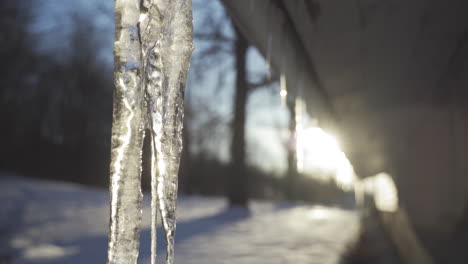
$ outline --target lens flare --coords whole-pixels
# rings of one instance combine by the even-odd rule
[[[309,128],[298,130],[296,139],[297,147],[298,166],[302,171],[304,173],[313,175],[315,173],[310,173],[318,170],[326,173],[326,175],[333,175],[335,181],[339,187],[349,190],[352,189],[355,178],[354,170],[346,156],[340,148],[338,142],[335,137],[327,133],[318,127],[309,127]]]

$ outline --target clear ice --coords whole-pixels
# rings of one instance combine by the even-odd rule
[[[157,211],[160,212],[166,240],[166,263],[174,263],[174,241],[176,221],[177,177],[182,148],[183,106],[184,90],[190,59],[193,49],[193,32],[191,0],[115,0],[116,34],[114,51],[115,59],[115,85],[112,136],[111,169],[111,212],[108,257],[108,263],[137,263],[139,247],[139,238],[141,222],[141,155],[145,128],[149,128],[151,140],[151,207],[152,213],[151,262],[156,264],[156,227]]]

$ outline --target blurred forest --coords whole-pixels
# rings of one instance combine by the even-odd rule
[[[2,0],[0,4],[0,55],[2,59],[0,66],[0,121],[2,125],[0,132],[0,169],[11,171],[23,175],[104,187],[108,186],[113,87],[112,66],[101,54],[101,49],[113,35],[107,30],[97,27],[87,13],[74,12],[69,19],[72,25],[68,37],[62,44],[68,47],[53,55],[37,48],[37,42],[50,38],[54,42],[53,34],[58,29],[33,30],[38,14],[32,0]],[[247,198],[283,198],[327,202],[335,201],[337,196],[342,193],[332,181],[321,181],[298,174],[293,150],[288,142],[294,127],[294,118],[287,124],[275,124],[271,129],[277,131],[279,141],[287,158],[284,162],[289,167],[283,171],[267,171],[250,162],[249,147],[246,138],[246,119],[251,112],[246,110],[248,99],[253,93],[262,90],[273,97],[279,92],[276,77],[265,70],[251,69],[248,62],[252,48],[239,31],[233,27],[220,3],[216,1],[194,1],[194,10],[203,10],[203,15],[195,23],[195,36],[196,51],[193,56],[186,94],[186,106],[183,156],[179,175],[180,179],[179,191],[189,194],[214,195],[227,195],[231,204],[247,205]],[[113,24],[113,8],[97,0],[96,10]],[[143,159],[143,188],[147,190],[149,186],[148,159]],[[220,93],[233,102],[224,105],[218,98]],[[216,84],[215,91],[208,91],[206,83]],[[149,142],[145,142],[143,153],[148,153]],[[227,143],[228,154],[224,155],[221,149]],[[294,116],[294,106],[289,106],[290,116]]]
[[[108,170],[112,101],[112,69],[99,60],[94,47],[102,40],[98,38],[100,32],[94,32],[94,27],[86,18],[76,14],[71,18],[75,25],[70,35],[69,46],[70,53],[60,55],[60,59],[37,52],[34,48],[39,38],[45,38],[54,32],[35,33],[30,30],[34,17],[32,1],[23,1],[7,0],[0,3],[1,16],[0,25],[2,34],[0,40],[2,64],[0,107],[2,128],[0,137],[2,148],[0,159],[2,168],[14,170],[22,174],[39,177],[73,181],[87,184],[104,185],[108,182],[105,176]]]

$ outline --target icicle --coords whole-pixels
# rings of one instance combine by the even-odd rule
[[[300,134],[303,133],[304,126],[305,104],[302,98],[303,94],[303,84],[302,79],[299,79],[296,95],[295,102],[295,118],[296,130],[295,128],[296,134],[296,151],[297,169],[299,173],[303,173],[304,169],[304,143]]]
[[[272,76],[271,61],[272,45],[272,41],[271,24],[271,18],[270,13],[272,8],[271,4],[268,8],[267,21],[267,34],[266,53],[266,60],[267,74],[268,80],[270,80]],[[251,1],[251,3],[253,2],[255,1]]]
[[[166,263],[171,264],[174,262],[174,241],[176,222],[177,179],[180,159],[182,148],[182,136],[184,105],[184,88],[193,48],[192,42],[193,34],[191,4],[191,0],[172,0],[168,8],[167,16],[165,19],[167,23],[164,32],[161,44],[163,53],[162,57],[164,78],[163,85],[163,92],[161,108],[158,109],[162,111],[162,129],[160,144],[155,145],[157,149],[158,169],[158,193],[159,203],[163,225],[166,235],[166,250],[167,252]]]
[[[154,137],[154,133],[155,132],[151,131],[151,138],[152,136],[151,145],[152,152],[151,155],[151,264],[156,264],[157,254],[157,213],[159,209],[158,203],[159,204],[157,192],[157,177],[156,179],[157,172],[157,168],[156,164],[157,164],[156,154],[154,150],[156,148],[155,143]]]
[[[193,35],[191,0],[116,0],[116,93],[114,107],[113,144],[111,170],[112,168],[111,205],[111,225],[109,247],[109,263],[136,263],[138,253],[141,216],[141,198],[140,183],[141,151],[144,132],[144,122],[143,113],[147,113],[151,136],[152,155],[151,182],[152,195],[151,204],[152,211],[151,262],[156,263],[156,242],[157,211],[160,211],[166,236],[167,255],[166,262],[170,264],[174,263],[174,240],[176,219],[177,177],[182,147],[183,105],[184,88],[193,47],[192,43]],[[124,67],[118,68],[120,61]],[[146,97],[146,104],[142,98]]]
[[[139,5],[139,0],[115,0],[116,24],[115,59],[115,84],[112,135],[112,146],[110,170],[111,176],[110,194],[111,202],[111,213],[108,256],[108,263],[136,263],[138,256],[141,215],[141,154],[143,139],[144,116],[142,111],[144,102],[144,94],[141,85],[141,78],[140,74],[141,66],[140,60],[141,56],[138,30],[137,26],[140,14]]]
[[[148,110],[151,141],[151,235],[151,263],[155,264],[157,256],[157,212],[159,209],[159,201],[157,193],[157,176],[158,172],[157,167],[157,160],[156,147],[160,142],[160,137],[157,137],[161,134],[162,120],[161,111],[155,110],[161,107],[162,85],[163,80],[162,65],[160,42],[163,25],[163,16],[165,7],[164,2],[150,1],[147,0],[142,2],[142,8],[143,12],[140,16],[140,29],[143,67],[144,71],[144,81]]]
[[[282,59],[281,57],[280,72],[280,90],[281,102],[282,106],[286,106],[287,102],[288,95],[287,82],[285,71],[287,66],[286,58],[283,53]],[[280,47],[284,46],[283,45],[283,41],[280,42]]]
[[[166,234],[167,263],[173,263],[174,253],[175,217],[177,193],[177,178],[182,145],[183,107],[183,91],[192,51],[192,30],[191,1],[185,0],[174,0],[172,1],[153,1],[152,6],[148,7],[150,21],[146,27],[148,38],[143,37],[142,46],[148,48],[147,52],[143,52],[146,68],[147,90],[152,138],[153,153],[152,172],[152,229],[152,263],[156,263],[156,209],[160,210],[164,229]]]
[[[286,104],[287,96],[287,92],[286,77],[284,73],[281,73],[280,78],[280,90],[281,102],[282,106],[285,106]]]
[[[159,209],[159,199],[157,191],[158,187],[157,174],[158,176],[158,156],[156,150],[161,143],[161,138],[162,116],[161,112],[156,109],[161,108],[162,86],[163,79],[161,54],[158,41],[147,52],[147,56],[143,57],[146,65],[145,69],[146,81],[146,90],[147,100],[151,137],[151,263],[155,264],[157,255],[157,213]]]
[[[304,103],[300,97],[297,97],[296,100],[295,107],[296,107],[295,111],[296,115],[295,120],[296,118],[296,149],[297,165],[297,169],[299,173],[303,173],[304,163],[304,143],[302,139],[302,135],[304,127],[303,121],[303,105]]]
[[[268,32],[267,45],[266,63],[267,71],[267,76],[270,81],[272,75],[271,71],[271,58],[272,40],[272,36],[271,32]]]

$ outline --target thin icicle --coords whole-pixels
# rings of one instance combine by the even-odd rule
[[[140,24],[142,56],[144,75],[144,83],[146,94],[151,142],[151,263],[156,264],[157,254],[157,213],[159,209],[159,200],[157,192],[158,184],[157,178],[158,172],[157,164],[158,160],[158,156],[156,153],[156,147],[160,142],[162,119],[161,111],[155,110],[161,107],[162,85],[163,80],[161,51],[160,47],[161,35],[163,26],[164,12],[166,1],[151,1],[147,0],[142,2],[142,12],[140,16]]]
[[[271,32],[271,16],[270,14],[273,7],[270,5],[268,6],[267,23],[267,34],[266,53],[266,58],[267,76],[268,80],[270,80],[272,76],[272,68],[271,63],[272,49],[273,35]],[[253,2],[255,1],[251,1],[251,3]]]
[[[287,94],[288,94],[287,89],[286,77],[284,73],[281,73],[280,78],[280,92],[281,102],[282,106],[286,106]]]
[[[115,85],[113,115],[111,165],[110,164],[111,178],[110,192],[111,200],[111,213],[108,256],[108,263],[116,263],[128,264],[137,263],[139,244],[139,239],[141,219],[141,153],[144,134],[143,100],[144,94],[141,85],[140,45],[137,25],[140,13],[138,0],[115,0],[116,22],[115,61]]]
[[[159,207],[159,200],[157,194],[157,177],[156,179],[157,171],[156,161],[157,163],[156,154],[154,151],[155,147],[154,143],[156,142],[152,138],[151,143],[151,147],[152,151],[151,156],[151,264],[156,264],[157,254],[157,218]]]
[[[296,123],[296,149],[297,165],[297,169],[299,173],[302,173],[304,169],[304,142],[302,142],[302,138],[299,134],[303,133],[304,126],[303,121],[304,123],[303,112],[303,105],[304,103],[300,97],[297,97],[296,100],[295,107],[296,107],[295,111],[296,117],[295,115]]]
[[[304,169],[304,143],[299,135],[303,131],[304,127],[305,104],[302,98],[303,98],[303,82],[302,78],[300,78],[298,84],[295,101],[295,119],[296,129],[295,127],[296,135],[296,153],[297,169],[299,173],[303,173]]]
[[[270,81],[272,74],[271,60],[272,46],[272,36],[271,32],[268,32],[267,45],[266,63],[267,71],[267,76]]]

